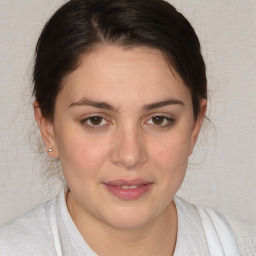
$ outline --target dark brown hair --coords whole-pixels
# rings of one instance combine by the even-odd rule
[[[168,3],[162,0],[71,0],[61,7],[51,18],[45,26],[41,34],[36,47],[35,63],[33,76],[34,82],[33,94],[38,102],[44,116],[49,120],[53,120],[54,116],[55,100],[61,88],[61,83],[64,77],[72,71],[76,69],[79,64],[79,58],[85,53],[93,50],[97,45],[108,44],[113,44],[122,47],[130,47],[145,46],[160,50],[183,80],[185,84],[190,90],[192,96],[194,116],[196,118],[200,110],[200,99],[207,99],[207,81],[204,61],[201,54],[200,43],[194,30],[186,18]]]

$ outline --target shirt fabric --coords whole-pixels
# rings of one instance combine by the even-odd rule
[[[86,256],[97,256],[86,242],[75,225],[68,211],[66,203],[66,196],[67,190],[65,186],[60,192],[58,197],[38,206],[29,212],[6,224],[0,228],[0,256],[28,256],[32,255],[43,256],[51,255],[62,256],[77,256],[81,255]],[[174,200],[176,206],[178,217],[178,228],[177,239],[174,256],[205,256],[210,255],[209,248],[201,217],[196,206],[190,204],[176,196]],[[256,224],[245,222],[229,217],[218,214],[222,218],[226,219],[233,231],[241,256],[256,256]],[[229,255],[229,252],[223,255]]]

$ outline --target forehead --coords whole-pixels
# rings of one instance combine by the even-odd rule
[[[174,69],[172,69],[160,51],[151,48],[141,47],[131,48],[127,49],[115,46],[103,46],[88,54],[82,56],[80,64],[77,69],[67,76],[63,84],[63,88],[58,97],[64,97],[68,104],[72,101],[77,101],[82,97],[88,97],[96,100],[100,100],[108,102],[113,102],[120,105],[139,103],[147,103],[171,97],[183,100],[190,100],[190,92]]]

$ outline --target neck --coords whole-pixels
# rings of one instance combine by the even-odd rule
[[[70,192],[67,195],[67,203],[70,214],[80,233],[89,245],[97,254],[102,256],[109,255],[115,256],[117,255],[128,256],[132,255],[134,256],[145,255],[152,256],[150,255],[168,256],[173,255],[176,243],[177,229],[177,214],[175,205],[172,201],[169,206],[158,216],[148,224],[142,227],[134,229],[118,229],[108,225],[97,219],[96,219],[91,215],[83,211],[79,210],[74,199]]]

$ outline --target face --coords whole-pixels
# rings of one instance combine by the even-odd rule
[[[108,225],[119,228],[134,228],[148,224],[168,208],[183,180],[187,165],[188,158],[191,153],[199,131],[202,117],[194,120],[191,96],[189,91],[175,71],[171,70],[164,57],[156,50],[145,48],[139,48],[125,49],[113,46],[104,46],[87,55],[83,56],[81,64],[77,69],[68,75],[63,83],[63,88],[57,96],[54,122],[41,125],[41,129],[46,146],[53,148],[52,157],[59,157],[70,192],[77,208],[88,215]],[[40,117],[36,117],[40,126]]]

